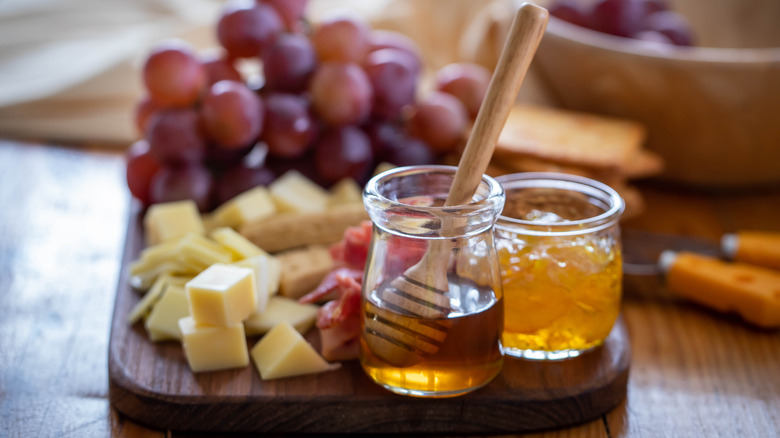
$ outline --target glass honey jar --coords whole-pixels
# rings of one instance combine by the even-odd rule
[[[372,178],[364,189],[364,203],[374,225],[362,291],[362,320],[360,340],[360,362],[366,374],[378,384],[396,393],[421,397],[452,397],[470,392],[487,384],[500,372],[503,362],[500,343],[504,320],[501,282],[493,239],[493,226],[503,206],[505,193],[493,178],[484,175],[470,204],[455,206],[443,206],[457,168],[449,166],[413,166],[389,170]]]

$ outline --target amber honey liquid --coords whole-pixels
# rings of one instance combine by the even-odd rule
[[[466,287],[462,284],[450,284],[450,293],[456,297],[451,300],[457,309],[444,318],[428,319],[423,320],[394,311],[383,304],[375,292],[370,293],[365,304],[360,348],[361,364],[366,373],[377,383],[394,392],[408,395],[432,397],[450,397],[472,391],[487,384],[500,372],[503,362],[500,345],[503,322],[503,302],[496,298],[492,290],[480,289],[472,284]],[[438,328],[443,335],[434,342],[436,351],[420,352],[418,360],[402,366],[392,364],[373,352],[367,340],[370,335],[369,319],[390,319],[396,324],[406,327],[421,323]],[[392,342],[405,343],[398,335]]]

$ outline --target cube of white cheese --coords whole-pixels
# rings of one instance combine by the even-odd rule
[[[154,305],[148,317],[145,322],[145,327],[149,335],[150,339],[154,342],[165,340],[181,340],[181,333],[178,323],[179,319],[189,316],[189,308],[186,293],[184,288],[180,286],[168,285],[163,295]]]
[[[182,344],[188,364],[193,372],[201,372],[243,367],[249,364],[249,357],[245,335],[242,322],[226,327],[219,327],[200,324],[196,324],[192,317],[185,317],[178,321],[179,327],[182,334]]]
[[[176,239],[191,233],[202,235],[206,232],[195,202],[191,200],[181,201],[155,204],[150,207],[144,218],[144,226],[148,245],[155,245],[172,239]]]
[[[329,207],[347,204],[354,204],[352,203],[362,204],[362,192],[361,188],[353,178],[345,178],[333,185],[330,189]]]
[[[276,211],[276,206],[272,198],[268,189],[262,186],[258,186],[238,195],[217,208],[211,217],[213,221],[221,226],[236,228],[247,222],[261,219],[273,215]]]
[[[194,321],[200,324],[206,324],[227,327],[240,323],[256,310],[257,306],[255,291],[256,285],[255,274],[253,270],[249,268],[217,263],[209,267],[187,283],[186,288],[190,311]]]
[[[265,311],[270,296],[275,295],[278,290],[281,266],[279,262],[275,257],[268,255],[259,255],[232,263],[237,266],[249,268],[254,270],[255,274],[256,295],[257,305],[255,313]]]
[[[315,183],[298,172],[293,170],[287,172],[271,184],[269,188],[271,196],[279,211],[310,212],[317,212],[324,211],[327,207],[329,196],[327,191]]]
[[[252,348],[250,353],[258,371],[263,380],[317,373],[334,370],[340,367],[340,363],[330,364],[321,357],[317,352],[289,322],[280,322],[270,331]]]
[[[301,304],[294,300],[283,297],[275,296],[270,298],[265,310],[266,311],[256,312],[248,317],[244,322],[245,328],[247,335],[257,335],[266,333],[279,323],[285,321],[291,324],[298,332],[302,334],[309,330],[313,324],[316,318],[318,310],[318,306],[313,304]]]

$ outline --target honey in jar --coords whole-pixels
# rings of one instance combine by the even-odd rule
[[[372,238],[363,282],[361,327],[359,357],[362,368],[374,382],[395,393],[420,397],[453,397],[473,391],[489,383],[501,370],[503,363],[501,340],[504,325],[502,289],[493,237],[493,226],[503,205],[503,189],[494,179],[484,176],[470,204],[457,206],[443,206],[456,169],[450,166],[416,166],[394,169],[376,176],[366,185],[364,203],[373,223]]]
[[[607,337],[619,314],[622,283],[622,262],[618,221],[623,209],[622,199],[613,189],[596,181],[568,175],[544,173],[525,173],[504,176],[497,178],[506,191],[506,204],[495,228],[497,248],[505,302],[505,322],[502,342],[505,354],[531,359],[560,359],[577,356],[601,344]]]

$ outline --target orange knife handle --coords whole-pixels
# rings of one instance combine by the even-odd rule
[[[687,252],[674,253],[666,252],[662,256],[663,265],[667,268],[666,277],[668,287],[677,294],[690,300],[724,313],[735,312],[748,322],[764,328],[780,328],[780,272],[770,269],[737,262],[732,263],[709,257]]]
[[[774,232],[750,231],[740,231],[734,234],[727,234],[722,237],[722,251],[729,258],[739,262],[780,270],[780,233]]]

